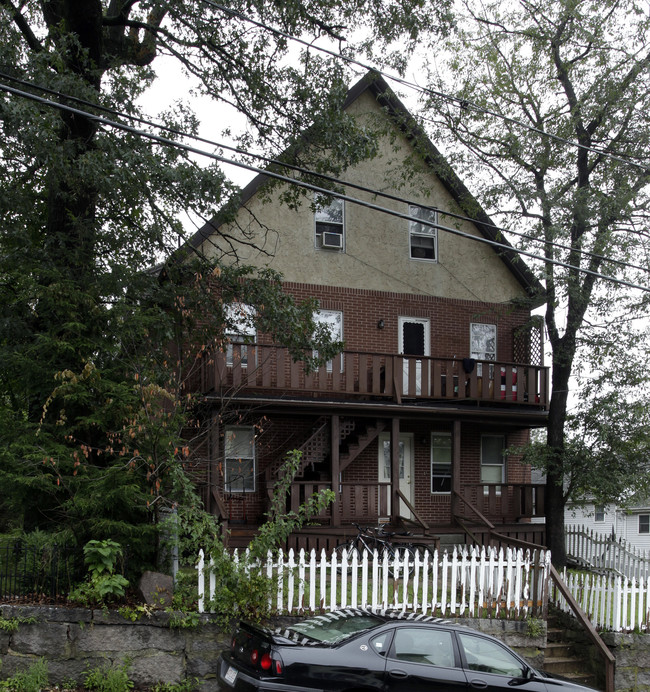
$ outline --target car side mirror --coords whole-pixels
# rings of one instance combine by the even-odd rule
[[[535,671],[531,668],[526,668],[523,672],[522,676],[514,678],[508,681],[508,685],[514,687],[523,685],[535,678]]]

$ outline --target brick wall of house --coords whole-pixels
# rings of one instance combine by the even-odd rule
[[[384,353],[396,353],[398,342],[398,316],[428,318],[431,326],[431,356],[443,358],[455,357],[462,358],[470,355],[470,322],[497,324],[497,360],[510,363],[513,358],[513,331],[529,319],[529,312],[524,309],[502,304],[488,304],[477,301],[454,300],[430,296],[392,293],[369,290],[355,290],[316,285],[284,283],[285,290],[299,300],[318,299],[321,309],[342,311],[344,337],[346,349]],[[380,320],[385,324],[382,330],[377,327]]]
[[[284,283],[284,289],[298,300],[316,298],[323,310],[338,310],[343,312],[343,336],[347,350],[395,354],[398,349],[398,317],[426,318],[430,320],[431,356],[443,358],[464,358],[470,355],[470,323],[479,322],[497,325],[497,361],[509,362],[513,361],[513,331],[529,320],[529,311],[509,305],[447,299],[430,296],[342,288],[308,284]],[[225,497],[229,518],[235,522],[255,523],[262,520],[268,501],[266,469],[289,450],[300,446],[307,439],[317,417],[275,414],[269,418],[253,413],[238,420],[238,425],[255,425],[257,429],[256,444],[256,493],[233,493]],[[450,495],[431,493],[430,444],[431,431],[451,431],[449,422],[423,421],[410,421],[402,419],[401,431],[412,434],[415,460],[415,507],[429,524],[448,524],[450,519]],[[461,449],[461,485],[477,485],[480,481],[480,427],[463,423]],[[376,441],[344,471],[343,482],[376,484],[378,472],[378,447]],[[511,457],[507,464],[507,481],[524,482],[530,479],[530,470]],[[209,456],[218,455],[220,461],[223,457],[223,426],[218,453],[213,447],[197,465],[197,479],[207,479],[205,471]],[[527,430],[507,434],[506,446],[522,444],[528,437]],[[329,460],[322,467],[323,474],[329,473]],[[377,328],[379,320],[383,320],[383,329]],[[265,335],[259,335],[258,341],[266,341]],[[319,468],[310,477],[318,478]],[[490,433],[500,432],[491,428]]]

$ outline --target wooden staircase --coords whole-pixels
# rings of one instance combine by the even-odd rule
[[[342,445],[339,460],[341,471],[345,470],[371,442],[373,442],[386,427],[385,421],[379,420],[373,422],[367,423],[366,426],[357,431],[355,435],[350,435],[347,440]]]
[[[578,684],[586,685],[594,689],[604,689],[596,687],[596,677],[593,673],[586,658],[577,653],[571,638],[571,633],[567,631],[553,615],[549,614],[547,633],[547,642],[544,659],[544,671],[564,677]]]

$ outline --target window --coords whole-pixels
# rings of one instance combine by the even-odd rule
[[[600,505],[596,505],[595,508],[595,522],[604,522],[605,520],[605,510],[604,506]]]
[[[437,261],[438,256],[437,249],[437,229],[428,224],[437,224],[437,211],[435,210],[415,205],[409,205],[409,214],[414,220],[409,221],[410,258],[420,260]]]
[[[505,480],[505,436],[501,435],[481,435],[481,484],[502,484]]]
[[[470,357],[479,361],[496,361],[496,345],[497,329],[495,324],[470,323]],[[490,365],[488,378],[492,381],[494,378],[494,366]],[[476,373],[478,377],[482,377],[482,363],[478,363]]]
[[[315,197],[315,203],[316,207],[315,216],[315,239],[316,247],[325,249],[336,250],[344,250],[344,204],[343,200],[336,198],[331,198],[329,204],[326,197],[317,193]]]
[[[248,363],[249,348],[245,344],[235,348],[232,344],[239,344],[254,343],[256,335],[256,330],[253,322],[255,317],[254,309],[249,305],[241,303],[233,303],[225,307],[225,339],[227,343],[226,350],[226,362],[227,366],[233,366],[235,362],[240,361],[242,367],[247,367]]]
[[[496,345],[497,329],[495,324],[470,323],[470,356],[478,360],[483,360],[496,361]]]
[[[437,629],[401,627],[396,630],[395,635],[389,657],[397,660],[413,663],[419,663],[436,666],[451,667],[455,666],[455,656],[451,632]]]
[[[380,445],[379,449],[380,459],[380,464],[379,483],[391,483],[391,453],[390,436],[383,433],[380,437]],[[402,480],[405,478],[405,445],[404,440],[400,439],[399,444],[399,479]]]
[[[431,445],[431,493],[451,493],[451,475],[452,471],[451,458],[452,452],[451,433],[433,433]]]
[[[639,515],[639,533],[642,534],[642,533],[646,534],[650,533],[650,515],[646,514],[642,514],[644,515]]]
[[[343,315],[342,311],[324,310],[319,309],[314,315],[315,321],[320,324],[324,325],[328,329],[331,339],[335,341],[343,341]],[[326,363],[327,372],[332,372],[333,368],[333,364],[331,360]],[[318,358],[318,351],[314,349],[313,356]],[[343,372],[343,358],[341,361],[341,372]]]
[[[527,671],[527,666],[510,652],[496,642],[473,635],[458,632],[458,638],[466,658],[468,668],[473,671],[502,675],[511,678],[524,678]],[[493,685],[488,682],[487,686],[494,689],[505,689],[508,685]]]
[[[226,492],[255,492],[255,440],[254,427],[226,427],[225,432],[225,440],[224,444],[225,452],[224,479]]]

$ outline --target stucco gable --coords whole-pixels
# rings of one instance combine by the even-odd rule
[[[384,214],[366,206],[345,201],[345,240],[343,253],[317,248],[314,241],[314,218],[309,199],[296,212],[280,204],[276,191],[271,193],[271,202],[263,202],[259,193],[269,176],[261,174],[242,190],[241,205],[234,223],[227,223],[229,233],[246,234],[262,247],[262,252],[243,245],[238,259],[249,264],[274,267],[290,281],[403,292],[500,303],[542,294],[542,288],[515,250],[494,247],[442,231],[438,235],[438,262],[420,262],[409,257],[408,220]],[[371,190],[389,191],[404,200],[462,214],[471,213],[474,223],[440,214],[439,222],[468,234],[504,243],[491,220],[381,77],[371,72],[351,88],[343,107],[358,117],[388,117],[395,132],[381,140],[379,155],[347,170],[343,178]],[[217,251],[219,231],[224,230],[222,217],[218,215],[198,231],[190,242],[210,254]],[[392,199],[386,199],[349,187],[348,196],[408,215],[408,204]],[[406,177],[413,175],[413,161],[421,163],[417,183]]]

